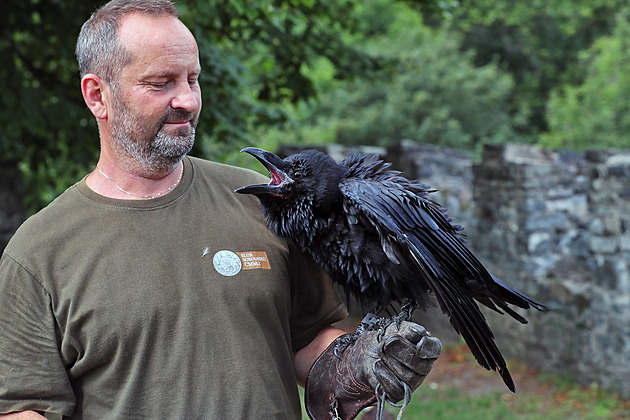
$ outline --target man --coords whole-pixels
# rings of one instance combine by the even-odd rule
[[[0,418],[38,419],[60,415],[66,418],[174,418],[301,418],[296,384],[306,383],[309,413],[318,418],[339,412],[349,419],[374,401],[374,389],[380,385],[391,399],[402,399],[404,389],[418,387],[439,353],[439,343],[417,325],[405,323],[399,328],[388,328],[382,337],[371,331],[337,357],[330,358],[333,341],[344,333],[330,325],[347,315],[323,272],[307,257],[268,232],[255,199],[236,195],[232,190],[263,178],[255,173],[186,156],[192,146],[202,103],[198,79],[201,71],[195,39],[168,0],[113,0],[94,14],[83,27],[76,47],[85,102],[97,120],[102,150],[96,169],[23,225],[7,247],[0,263],[0,398]]]

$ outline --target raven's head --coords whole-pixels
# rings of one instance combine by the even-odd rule
[[[327,207],[339,199],[339,183],[347,171],[345,167],[338,164],[329,156],[316,150],[306,150],[282,159],[273,153],[257,148],[249,147],[242,150],[257,158],[269,171],[271,179],[270,184],[252,185],[236,189],[236,193],[257,195],[263,204],[270,201],[283,202],[287,205],[297,202],[315,207]]]

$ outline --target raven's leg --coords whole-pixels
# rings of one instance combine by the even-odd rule
[[[396,315],[392,317],[386,319],[382,319],[380,324],[383,328],[382,327],[382,331],[384,331],[386,327],[395,322],[397,328],[399,329],[403,321],[412,321],[413,312],[419,307],[417,303],[409,299],[404,302],[401,307],[400,312]],[[380,341],[380,335],[379,338]]]
[[[377,315],[382,309],[382,307],[378,306],[366,314],[357,328],[354,333],[344,335],[336,339],[334,350],[334,354],[338,357],[347,347],[355,342],[358,338],[360,336],[367,331],[378,330],[384,325],[384,318],[378,318]]]
[[[401,307],[400,313],[393,318],[397,324],[398,329],[403,321],[411,321],[413,316],[413,312],[418,308],[418,304],[411,300],[406,300]]]

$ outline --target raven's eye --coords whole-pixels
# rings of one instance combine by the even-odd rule
[[[299,160],[295,162],[294,162],[289,171],[289,174],[291,178],[295,180],[303,178],[308,174],[309,170],[308,166],[306,164],[303,160]]]

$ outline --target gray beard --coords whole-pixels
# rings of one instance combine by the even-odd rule
[[[119,114],[112,122],[112,135],[115,149],[125,162],[135,172],[141,172],[148,175],[161,173],[166,170],[173,170],[190,151],[194,145],[196,128],[198,120],[196,116],[191,120],[191,127],[181,129],[174,134],[168,134],[163,130],[165,122],[169,119],[173,121],[191,116],[189,112],[178,110],[169,109],[161,120],[153,127],[148,126],[137,119],[130,111],[122,99],[113,94],[113,103]]]

